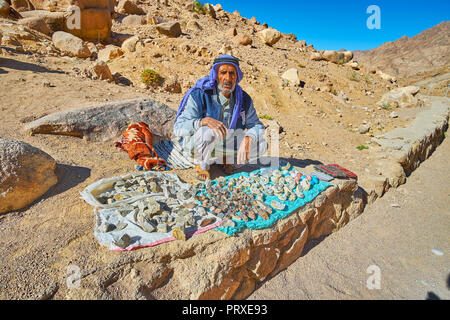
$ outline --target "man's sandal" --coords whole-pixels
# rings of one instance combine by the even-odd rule
[[[196,175],[197,179],[202,180],[200,181],[205,181],[206,179],[210,179],[210,175],[209,171],[201,169],[200,165],[196,165],[195,169],[196,171]],[[205,178],[201,177],[203,176],[207,177]]]

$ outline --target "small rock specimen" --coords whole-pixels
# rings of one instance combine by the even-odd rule
[[[175,239],[180,240],[186,241],[186,239],[185,228],[183,224],[178,224],[173,228],[172,229],[172,235]]]
[[[124,249],[130,245],[131,243],[131,238],[128,234],[124,234],[121,238],[114,242],[115,245],[123,249]]]
[[[284,211],[285,205],[286,204],[273,200],[272,200],[271,203],[271,205],[274,209],[282,211],[283,209]]]
[[[201,227],[205,227],[210,224],[215,222],[217,220],[214,218],[205,218],[207,219],[203,219],[200,224]]]

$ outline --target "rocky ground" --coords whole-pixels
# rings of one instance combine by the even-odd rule
[[[259,39],[255,32],[263,29],[262,25],[242,17],[238,14],[224,13],[217,19],[192,13],[185,8],[186,1],[171,1],[170,5],[141,3],[143,9],[168,21],[180,21],[183,34],[176,38],[168,38],[159,34],[152,24],[132,26],[123,23],[124,14],[117,14],[112,25],[117,45],[121,34],[138,35],[143,44],[134,52],[127,52],[116,58],[108,60],[107,64],[113,73],[119,72],[126,80],[118,83],[96,80],[83,76],[83,70],[92,66],[93,60],[65,56],[53,46],[50,38],[38,32],[21,27],[13,20],[0,18],[0,32],[3,36],[0,58],[0,101],[0,137],[24,141],[46,152],[56,160],[56,173],[59,182],[41,198],[23,209],[0,215],[0,298],[69,298],[58,294],[58,287],[63,281],[67,266],[74,263],[90,269],[113,263],[120,266],[120,253],[113,253],[99,246],[92,233],[94,217],[91,207],[79,198],[79,192],[98,179],[124,174],[136,170],[126,153],[117,151],[111,142],[93,142],[74,137],[45,135],[30,136],[22,130],[27,123],[50,113],[130,98],[149,97],[176,109],[183,93],[199,78],[207,74],[213,59],[229,45],[234,55],[240,58],[245,77],[241,85],[253,97],[258,114],[273,118],[282,126],[280,156],[297,161],[313,160],[328,163],[338,163],[362,176],[370,170],[372,161],[369,155],[371,137],[409,124],[416,114],[427,106],[395,110],[399,114],[395,119],[389,116],[394,110],[376,104],[384,94],[397,85],[363,67],[358,71],[347,65],[311,60],[311,54],[316,53],[313,47],[284,35],[274,46],[268,46]],[[140,73],[147,68],[155,69],[166,80],[160,88],[148,88],[140,83]],[[292,86],[283,82],[281,75],[292,67],[297,67],[302,86]],[[253,39],[251,45],[241,45],[228,32],[233,28]],[[187,182],[195,181],[193,171],[174,171]],[[371,123],[366,133],[359,133],[359,127]],[[369,146],[369,150],[357,150],[360,145]],[[215,170],[214,175],[223,174],[220,170]],[[103,45],[97,44],[100,51]]]

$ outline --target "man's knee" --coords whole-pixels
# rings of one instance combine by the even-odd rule
[[[203,143],[209,144],[213,143],[216,139],[216,137],[214,131],[208,127],[204,126],[202,126],[196,131],[195,136],[195,141],[196,145],[199,145]]]

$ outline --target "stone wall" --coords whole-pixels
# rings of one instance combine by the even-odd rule
[[[387,133],[372,138],[372,141],[375,146],[371,151],[377,176],[368,176],[363,186],[368,194],[368,202],[371,203],[377,198],[382,196],[390,187],[397,187],[406,182],[406,177],[412,173],[423,161],[427,159],[444,138],[445,131],[447,130],[450,110],[450,98],[431,97],[432,104],[426,109],[418,114],[409,126],[404,128],[397,128]]]

